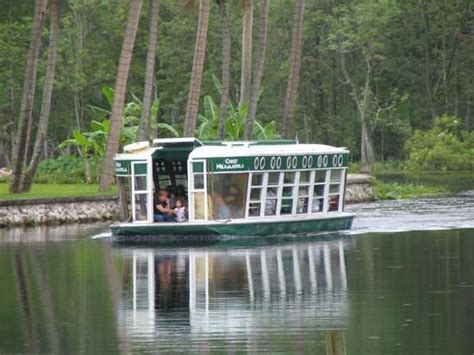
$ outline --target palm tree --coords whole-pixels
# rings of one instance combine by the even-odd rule
[[[36,172],[42,155],[47,133],[51,106],[51,102],[55,73],[55,69],[59,40],[59,27],[60,11],[59,0],[51,0],[50,13],[50,35],[48,61],[45,81],[44,85],[42,103],[36,138],[31,160],[24,175],[21,191],[25,192],[30,190]]]
[[[252,138],[253,126],[256,114],[263,72],[265,62],[267,39],[269,4],[269,0],[263,0],[262,5],[260,21],[260,28],[258,42],[258,50],[256,56],[255,74],[252,86],[250,102],[245,134],[245,139],[249,140]]]
[[[13,179],[9,189],[13,193],[21,192],[23,166],[25,162],[27,136],[29,123],[32,119],[32,112],[34,100],[38,62],[41,40],[41,34],[43,29],[47,4],[47,0],[36,0],[32,29],[31,41],[28,54],[22,97],[18,126],[15,153],[13,156],[14,160],[13,165]]]
[[[225,135],[228,101],[229,97],[230,77],[230,68],[231,46],[231,40],[229,18],[227,12],[226,0],[218,0],[218,2],[220,13],[222,36],[222,81],[220,109],[220,115],[218,135],[218,139],[224,139]]]
[[[155,70],[155,63],[158,32],[159,11],[160,5],[160,0],[150,0],[150,13],[149,36],[147,57],[145,79],[144,97],[141,114],[141,121],[138,140],[149,140],[149,130],[152,101],[153,85]]]
[[[240,103],[241,106],[248,103],[250,99],[251,83],[252,61],[252,48],[253,26],[253,0],[241,0],[241,6],[244,12],[242,30],[242,51],[241,74],[241,80]]]
[[[304,5],[304,0],[296,0],[295,4],[293,20],[293,25],[292,42],[290,58],[290,71],[287,86],[284,110],[282,133],[284,138],[293,138],[295,132],[294,127],[295,123],[294,118],[298,93],[300,74],[303,40]]]
[[[209,20],[209,16],[211,5],[211,0],[201,0],[200,4],[198,25],[195,44],[193,65],[192,69],[190,85],[188,96],[184,128],[184,136],[194,136],[197,120],[201,85],[203,73],[205,55],[207,43],[207,36]]]
[[[115,87],[115,94],[111,117],[111,125],[110,132],[108,137],[106,154],[104,159],[102,176],[100,183],[100,189],[104,190],[110,187],[114,178],[114,166],[113,159],[119,148],[120,133],[122,122],[122,115],[124,106],[127,83],[136,35],[138,28],[139,20],[142,4],[142,0],[130,0],[129,13],[121,52],[119,62]]]

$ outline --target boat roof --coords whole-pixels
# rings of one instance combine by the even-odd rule
[[[272,144],[268,145],[262,144],[255,144],[239,145],[229,144],[231,145],[213,146],[204,146],[194,149],[189,156],[190,159],[202,159],[218,157],[230,157],[253,156],[293,155],[308,154],[333,154],[350,153],[345,147],[335,147],[327,145],[317,144],[282,144],[284,145]]]
[[[263,156],[305,154],[333,154],[350,153],[345,147],[337,147],[320,144],[301,144],[294,140],[245,141],[215,141],[203,142],[195,138],[186,137],[188,138],[162,138],[153,140],[153,146],[138,150],[115,155],[115,160],[145,160],[156,153],[160,152],[171,154],[178,154],[182,151],[189,155],[189,159],[203,159],[221,157]]]

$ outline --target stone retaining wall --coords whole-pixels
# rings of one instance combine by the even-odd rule
[[[113,196],[96,196],[93,197],[59,198],[27,200],[18,200],[0,201],[0,227],[51,224],[57,224],[80,223],[111,220],[118,220],[120,214],[118,202],[118,198]],[[374,178],[368,175],[358,174],[348,174],[346,194],[346,202],[351,203],[372,201],[375,199]]]
[[[118,198],[114,196],[96,196],[92,197],[60,198],[26,200],[18,200],[0,201],[0,227],[49,224],[57,224],[80,223],[108,220],[115,220],[119,218]]]
[[[348,174],[347,181],[347,185],[346,189],[345,198],[346,203],[356,203],[374,201],[376,198],[375,185],[374,187],[375,179],[373,176],[365,174]]]

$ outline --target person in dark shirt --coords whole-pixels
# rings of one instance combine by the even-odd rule
[[[165,190],[160,190],[159,192],[157,201],[155,203],[155,207],[154,222],[172,222],[176,221],[175,217],[175,213],[170,204],[169,193]]]

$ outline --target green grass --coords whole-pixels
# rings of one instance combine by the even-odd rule
[[[432,197],[436,197],[446,195],[448,192],[447,188],[440,186],[421,185],[407,184],[403,184],[396,182],[383,182],[379,180],[376,180],[376,185],[375,185],[377,197],[379,199],[385,200],[390,199],[407,199],[411,198]]]
[[[0,200],[7,200],[30,199],[42,198],[65,197],[93,196],[108,195],[116,194],[117,190],[115,186],[106,192],[99,192],[99,186],[95,184],[34,184],[30,192],[19,194],[13,194],[9,193],[9,183],[0,183]]]

